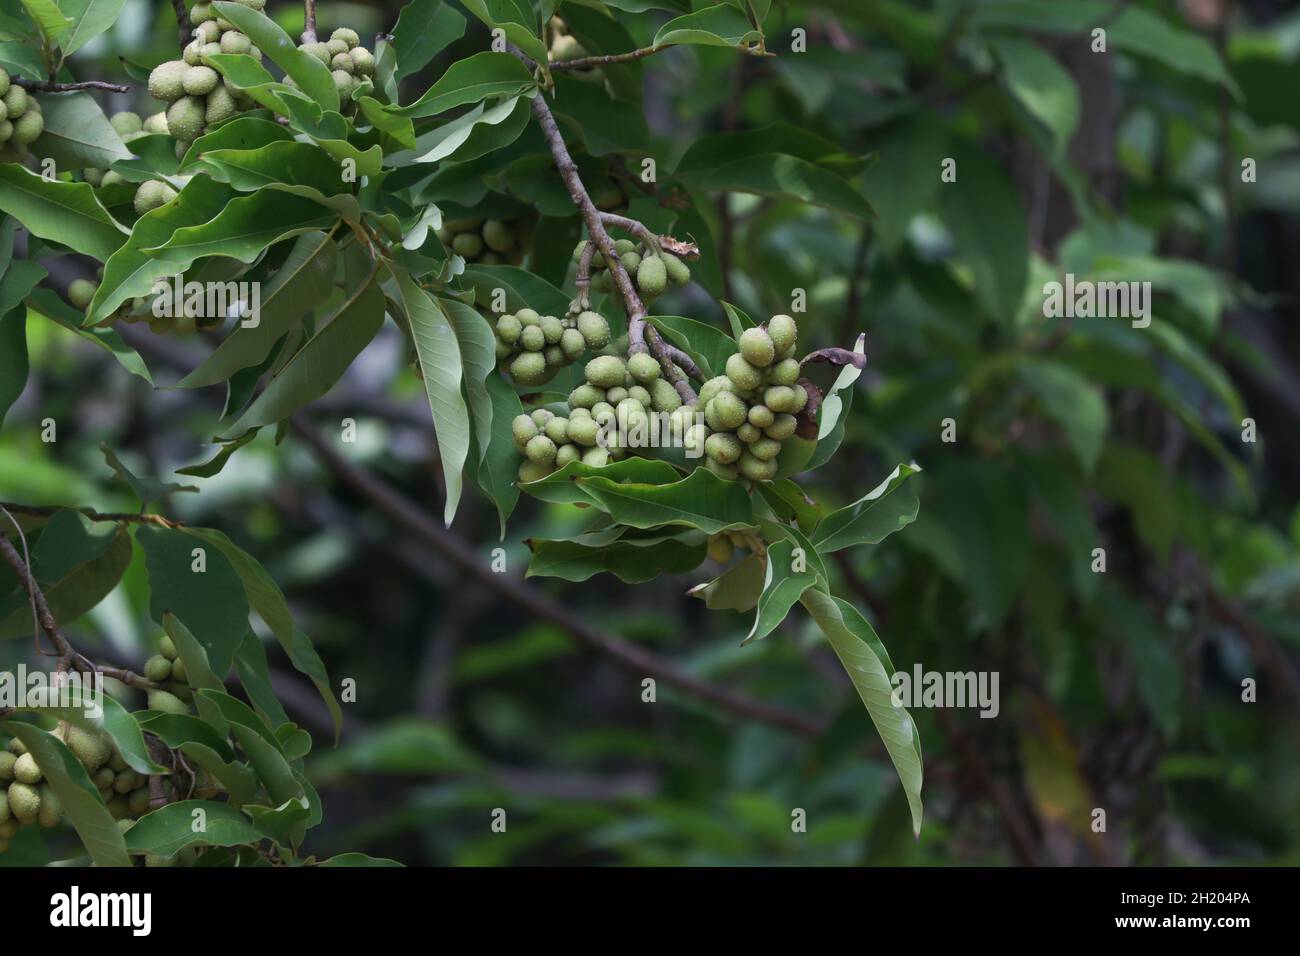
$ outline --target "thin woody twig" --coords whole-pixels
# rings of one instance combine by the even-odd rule
[[[77,655],[71,645],[58,627],[44,595],[34,578],[28,564],[12,545],[7,536],[0,535],[0,554],[10,566],[35,607],[40,628],[47,636],[55,647],[58,660],[55,668],[61,672],[68,670]]]
[[[35,516],[50,516],[61,510],[74,510],[94,521],[105,521],[153,524],[168,528],[177,528],[184,527],[184,523],[170,519],[160,515],[137,513],[123,513],[119,512],[101,513],[89,508],[66,508],[59,506],[33,506],[7,502],[0,502],[0,508],[14,513]]]
[[[13,84],[34,92],[66,92],[92,89],[123,93],[129,92],[131,86],[94,80],[71,82],[41,81],[31,80],[23,77],[12,77]]]

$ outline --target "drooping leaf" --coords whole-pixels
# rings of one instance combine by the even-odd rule
[[[199,492],[196,486],[165,482],[150,478],[142,478],[132,473],[121,461],[106,443],[101,443],[100,448],[105,460],[117,479],[128,485],[139,501],[142,507],[176,492]]]
[[[31,146],[38,155],[54,160],[59,170],[74,170],[88,167],[107,168],[117,161],[128,159],[132,154],[108,121],[100,107],[87,92],[40,93],[45,128]]]
[[[16,164],[2,164],[0,168],[0,210],[13,216],[35,235],[66,246],[75,251],[105,262],[126,240],[127,232],[100,204],[93,187],[87,184],[49,180]]]
[[[409,105],[390,108],[391,112],[413,118],[434,116],[457,107],[478,103],[490,98],[517,96],[534,86],[534,79],[519,59],[507,53],[484,51],[452,64],[420,98]]]
[[[393,32],[393,44],[396,60],[394,77],[398,80],[417,72],[446,47],[463,36],[466,26],[466,18],[442,0],[413,0],[402,8]]]
[[[824,553],[865,544],[877,544],[889,535],[913,522],[919,510],[919,503],[914,486],[907,480],[922,469],[914,465],[898,465],[888,478],[867,494],[853,503],[830,514],[818,525],[810,538],[819,550]]]
[[[257,843],[263,837],[246,816],[228,804],[209,800],[186,800],[166,805],[148,813],[136,821],[126,835],[126,847],[130,852],[171,857],[187,846],[237,846]]]
[[[327,110],[339,110],[339,96],[328,68],[316,57],[299,50],[291,38],[272,20],[263,14],[241,4],[227,0],[217,0],[213,4],[214,10],[243,33],[274,63],[293,79],[299,88]]]
[[[713,534],[723,530],[750,526],[753,522],[753,509],[748,494],[739,482],[721,479],[705,468],[697,468],[687,478],[665,485],[623,483],[599,476],[576,478],[579,486],[618,522],[638,528],[650,528],[665,524],[689,526]]]

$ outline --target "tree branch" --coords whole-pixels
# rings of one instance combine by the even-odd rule
[[[177,25],[180,47],[183,51],[192,39],[192,26],[190,22],[185,0],[171,0]]]
[[[319,460],[342,481],[369,500],[379,510],[489,590],[540,619],[559,627],[580,643],[607,656],[638,677],[650,676],[736,715],[808,737],[820,735],[824,727],[820,720],[780,708],[697,678],[659,655],[600,632],[560,603],[505,574],[495,573],[470,547],[428,517],[419,506],[386,483],[344,458],[315,430],[300,417],[292,418],[292,428],[311,448]]]
[[[94,80],[73,82],[37,81],[15,76],[12,80],[13,84],[35,92],[66,92],[92,89],[123,93],[130,92],[131,86]]]
[[[316,23],[316,4],[315,0],[304,0],[304,30],[301,38],[303,43],[317,42],[318,38]]]
[[[50,516],[61,510],[75,510],[93,521],[118,522],[153,524],[168,528],[177,528],[184,527],[184,523],[170,519],[160,515],[137,513],[101,513],[89,508],[67,508],[59,506],[32,506],[0,501],[0,508],[14,513],[35,516]]]
[[[549,69],[554,72],[585,70],[607,65],[619,64],[636,61],[670,48],[673,44],[658,46],[649,46],[618,54],[596,55],[549,63]],[[746,55],[762,57],[774,55],[758,48],[737,48]]]
[[[34,607],[40,628],[55,646],[58,658],[56,669],[61,672],[69,669],[76,655],[71,645],[58,627],[43,593],[34,578],[28,564],[13,546],[6,535],[0,535],[0,554],[11,567],[23,588],[27,592]]]

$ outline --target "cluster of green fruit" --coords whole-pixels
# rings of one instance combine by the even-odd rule
[[[696,406],[684,405],[674,386],[662,377],[658,361],[647,353],[638,353],[626,359],[616,354],[599,354],[588,362],[584,370],[585,383],[575,388],[568,397],[569,416],[560,416],[543,407],[515,418],[512,424],[514,442],[525,458],[517,474],[521,482],[535,481],[577,459],[597,468],[622,459],[638,447],[636,436],[652,436],[650,414],[669,415],[663,427],[689,448],[702,446],[708,434],[704,425],[696,421]]]
[[[653,249],[644,243],[638,244],[626,239],[615,241],[615,250],[636,287],[641,300],[648,305],[665,292],[669,285],[681,286],[690,282],[690,269],[681,259],[660,249]],[[593,256],[590,268],[591,289],[605,294],[614,289],[613,278],[603,257],[598,251]],[[575,262],[580,262],[589,240],[582,240],[575,249],[573,256]]]
[[[485,265],[521,264],[528,239],[525,220],[473,219],[455,219],[446,221],[436,232],[445,247],[469,262]]]
[[[329,41],[311,41],[300,44],[299,49],[317,58],[330,70],[341,101],[341,112],[348,115],[355,111],[354,94],[365,84],[370,83],[375,71],[375,59],[372,52],[360,44],[360,37],[354,30],[347,28],[337,28],[331,35]],[[285,82],[291,86],[296,85],[290,76]]]
[[[777,472],[777,459],[784,441],[796,433],[798,413],[807,405],[808,394],[799,382],[801,365],[794,355],[797,339],[797,324],[789,315],[775,315],[765,325],[745,330],[739,338],[739,351],[728,358],[724,374],[710,379],[701,387],[698,400],[711,433],[705,442],[706,466],[722,477],[762,481],[771,480]]]
[[[40,136],[44,129],[44,121],[40,102],[24,88],[11,82],[10,74],[0,67],[0,162],[20,162],[27,157],[27,146]]]
[[[129,143],[143,136],[155,133],[167,134],[166,113],[160,112],[143,119],[136,113],[129,111],[121,111],[110,116],[109,121],[124,143]],[[82,171],[84,180],[94,186],[107,186],[115,184],[125,184],[129,181],[116,171],[97,168],[88,168]]]
[[[538,386],[546,383],[563,367],[573,363],[589,348],[602,349],[610,343],[610,330],[608,321],[598,313],[586,311],[560,319],[554,316],[544,316],[530,308],[523,308],[512,314],[500,315],[495,324],[496,354],[499,367],[505,368],[516,383],[527,386]]]

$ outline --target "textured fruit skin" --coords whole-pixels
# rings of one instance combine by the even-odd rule
[[[740,476],[735,465],[723,464],[711,458],[706,458],[704,467],[717,476],[726,480],[735,480]]]
[[[155,180],[149,180],[140,185],[134,197],[134,207],[137,214],[142,216],[164,204],[177,194],[165,183]]]
[[[39,791],[41,802],[37,817],[37,821],[40,826],[48,829],[57,826],[63,819],[63,808],[61,802],[51,788],[47,785],[43,785]]]
[[[452,242],[452,251],[463,257],[472,258],[482,252],[484,244],[482,239],[478,234],[470,232],[464,232],[456,235]]]
[[[190,67],[182,60],[175,60],[162,63],[151,72],[148,82],[148,90],[152,97],[169,103],[184,95],[184,78]]]
[[[143,668],[144,676],[151,681],[158,682],[166,681],[172,675],[172,662],[162,655],[155,655],[146,661]]]
[[[607,320],[599,313],[584,311],[578,316],[576,325],[577,329],[582,335],[588,346],[594,349],[602,348],[609,344],[610,338],[610,328]]]
[[[587,363],[584,372],[589,383],[597,387],[609,389],[617,386],[621,386],[626,374],[626,368],[623,361],[617,356],[598,356]]]
[[[148,693],[148,705],[150,709],[157,710],[167,713],[183,715],[189,713],[189,709],[184,702],[174,695],[166,691],[154,690]]]
[[[44,123],[43,116],[39,113],[29,111],[17,119],[14,123],[14,127],[11,139],[15,143],[25,146],[36,140],[44,130]]]
[[[656,256],[647,256],[639,265],[636,272],[636,279],[638,288],[644,295],[657,296],[665,290],[667,283],[667,271],[663,260]]]
[[[706,407],[705,411],[706,421],[711,429],[718,431],[728,431],[736,429],[745,422],[747,412],[744,402],[734,394],[723,392],[713,398]]]
[[[7,792],[0,789],[0,825],[6,825],[11,819],[11,813],[9,806]],[[0,837],[4,837],[1,833]]]
[[[546,435],[539,435],[529,440],[525,448],[525,455],[529,460],[542,465],[554,465],[557,450],[555,442]]]
[[[177,650],[170,636],[164,635],[160,640],[159,645],[160,653],[170,660],[175,660],[178,656]]]
[[[681,397],[671,383],[664,379],[657,379],[650,384],[651,404],[656,411],[663,412],[672,412],[683,406]]]
[[[37,784],[42,778],[42,772],[31,754],[23,754],[16,762],[14,768],[14,777],[17,782],[24,784]]]
[[[587,465],[593,467],[603,467],[609,464],[610,458],[607,449],[600,447],[593,447],[584,452],[582,458],[582,462]]]
[[[522,329],[520,335],[519,344],[526,350],[535,352],[543,349],[545,345],[545,334],[539,325],[530,325]]]
[[[565,328],[563,332],[559,343],[566,359],[571,362],[580,357],[586,350],[587,344],[581,333],[575,328]]]
[[[360,42],[360,38],[356,31],[349,28],[341,27],[333,31],[330,38],[331,41],[342,41],[350,49],[358,46]]]
[[[646,352],[641,352],[629,357],[627,364],[628,371],[637,383],[645,385],[660,377],[660,363],[653,356]]]
[[[766,331],[760,328],[752,328],[744,331],[740,337],[739,344],[740,353],[750,365],[756,368],[764,368],[771,364],[775,356],[775,347],[773,341]]]
[[[30,824],[36,820],[40,807],[40,798],[38,790],[31,785],[19,782],[15,782],[10,785],[7,792],[10,811],[14,818],[24,824]]]
[[[547,380],[547,370],[544,357],[534,352],[524,352],[517,356],[512,362],[509,368],[509,373],[512,379],[521,384],[528,385],[541,385]]]
[[[769,373],[769,383],[773,385],[782,385],[793,386],[797,381],[801,371],[800,363],[794,358],[785,358],[774,364]]]
[[[167,111],[167,121],[169,133],[181,142],[191,142],[199,136],[202,130],[205,116],[205,102],[197,96],[184,96],[174,101]]]
[[[133,112],[123,111],[114,114],[110,119],[110,123],[120,136],[142,131],[142,121],[139,115]]]
[[[715,432],[705,440],[705,452],[708,457],[722,464],[732,464],[738,460],[743,450],[742,442],[734,435],[726,432]]]
[[[748,392],[758,388],[762,383],[762,372],[750,365],[743,355],[737,353],[728,358],[725,367],[726,374],[738,391]]]
[[[781,443],[767,437],[763,437],[751,443],[748,447],[748,452],[756,458],[763,461],[769,461],[776,458],[781,449]]]
[[[219,74],[207,65],[189,66],[183,78],[183,89],[187,95],[198,97],[205,96],[216,88],[220,80]]]
[[[576,419],[570,419],[567,431],[567,436],[570,441],[578,445],[589,448],[596,445],[600,427],[594,418]]]
[[[235,115],[239,110],[234,96],[223,86],[217,86],[207,97],[204,116],[206,126],[213,126]]]
[[[776,475],[777,465],[776,460],[762,460],[748,453],[744,453],[737,464],[737,468],[741,476],[752,481],[769,481]]]
[[[547,476],[552,470],[550,466],[544,465],[525,459],[521,464],[518,473],[518,478],[519,482],[525,483],[539,480]]]
[[[6,750],[0,753],[0,782],[6,782],[13,780],[13,768],[18,756]]]
[[[106,738],[70,724],[65,732],[65,741],[70,749],[89,774],[93,774],[107,762],[112,752],[112,747]]]
[[[754,405],[749,409],[748,420],[750,424],[760,429],[766,428],[773,424],[775,416],[771,409],[764,405]]]
[[[777,440],[782,441],[790,437],[795,433],[797,426],[797,419],[792,415],[784,413],[776,415],[771,425],[762,430],[767,437]]]
[[[777,358],[785,357],[795,346],[797,338],[797,324],[790,315],[774,315],[767,324],[767,332],[773,342]]]

